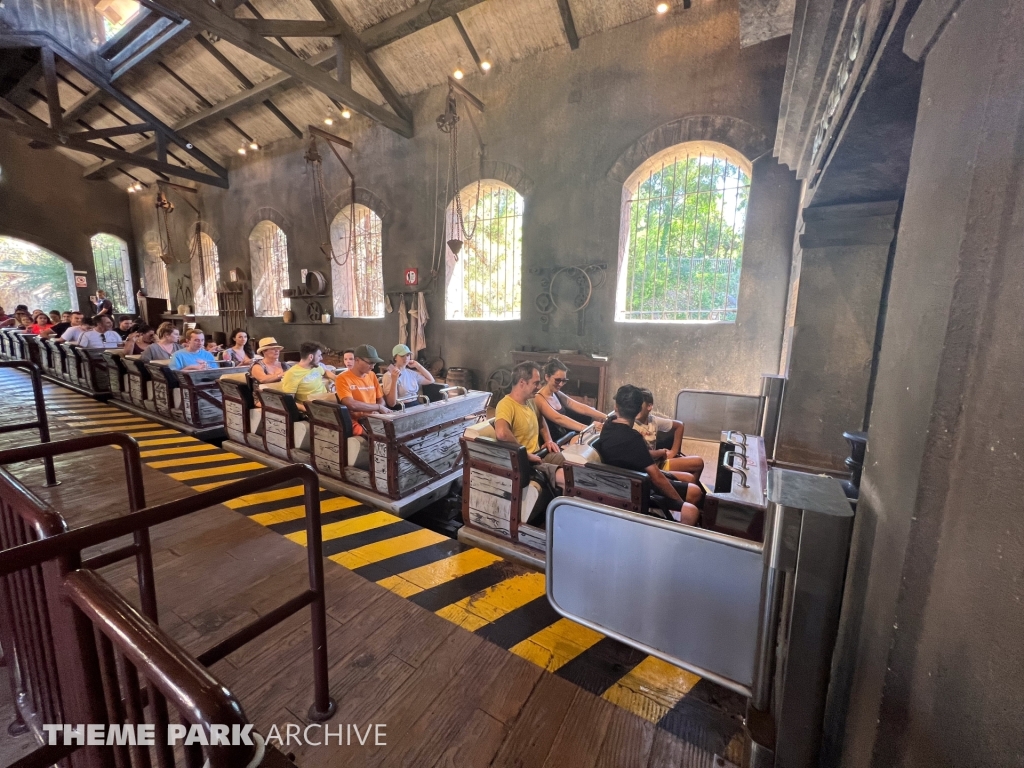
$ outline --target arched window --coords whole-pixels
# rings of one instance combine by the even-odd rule
[[[11,315],[18,304],[25,304],[32,310],[39,308],[45,311],[57,310],[78,309],[77,293],[74,287],[74,277],[71,263],[47,250],[28,242],[0,235],[0,306]]]
[[[262,317],[281,317],[286,307],[286,300],[281,293],[289,287],[287,237],[280,227],[267,219],[256,224],[249,237],[249,241],[252,269],[253,299],[255,315]]]
[[[642,165],[629,178],[624,186],[621,220],[620,251],[616,306],[616,321],[678,322],[683,321],[736,321],[745,223],[750,185],[751,164],[744,156],[724,145],[711,142],[688,142],[659,152]]]
[[[331,223],[331,238],[334,257],[332,261],[333,305],[335,317],[384,318],[384,292],[382,262],[382,242],[381,219],[374,211],[362,204],[344,206]],[[353,213],[355,222],[352,227]]]
[[[194,302],[194,310],[195,315],[214,316],[218,314],[217,292],[217,283],[219,275],[219,259],[217,246],[209,235],[203,232],[194,235],[190,244],[192,286]]]
[[[127,243],[118,237],[100,232],[91,238],[91,245],[98,289],[103,290],[113,306],[115,313],[134,313],[136,308],[132,285]]]
[[[446,248],[446,317],[450,319],[483,320],[514,320],[520,318],[521,309],[523,197],[508,185],[495,179],[467,185],[460,193],[463,212],[464,244],[457,256],[450,248]],[[446,221],[446,243],[457,233],[455,201],[448,206]]]

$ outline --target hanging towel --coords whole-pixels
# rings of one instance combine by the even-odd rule
[[[408,344],[408,332],[409,320],[404,295],[403,295],[400,302],[398,311],[399,319],[399,323],[398,344]]]
[[[416,308],[410,311],[411,320],[410,341],[410,348],[415,359],[419,351],[426,348],[425,331],[425,327],[429,319],[429,315],[427,311],[425,297],[423,292],[416,293]]]

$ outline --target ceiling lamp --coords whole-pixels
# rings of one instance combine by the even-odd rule
[[[257,142],[253,141],[252,141],[249,146],[249,150],[250,149],[255,151],[260,149],[260,148]]]
[[[324,124],[329,126],[333,125],[333,118],[329,117],[328,117],[324,119]]]
[[[239,155],[243,155],[243,157],[246,153],[246,151],[245,147],[241,147],[237,150]]]
[[[659,2],[656,7],[656,12],[659,14],[663,14],[667,13],[670,8],[669,4],[666,2]]]
[[[456,80],[460,80],[464,78],[464,73],[461,68],[457,68],[453,71],[453,76]]]
[[[484,56],[480,62],[480,69],[485,73],[489,72],[492,67],[492,53],[489,47],[486,51]]]
[[[351,117],[351,112],[348,108],[344,108],[341,113],[341,117],[345,119],[350,119]]]

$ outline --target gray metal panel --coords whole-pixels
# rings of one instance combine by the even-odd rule
[[[852,517],[854,513],[838,481],[832,477],[774,468],[769,473],[767,489],[768,500],[785,507],[812,511],[828,515],[843,517]]]
[[[760,428],[758,421],[760,397],[756,395],[745,395],[732,393],[694,390],[681,390],[677,395],[676,402],[675,419],[686,424],[686,436],[690,438],[719,441],[721,432],[732,430],[752,434],[759,434]]]
[[[749,696],[753,679],[764,566],[760,544],[579,500],[560,497],[548,507],[547,589],[549,600],[558,613],[630,645]]]

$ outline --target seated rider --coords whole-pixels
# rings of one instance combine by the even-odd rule
[[[353,434],[359,436],[363,434],[363,428],[356,420],[358,416],[370,413],[391,413],[386,403],[381,385],[373,371],[373,365],[385,362],[378,355],[374,347],[369,345],[361,345],[354,349],[354,362],[352,368],[341,371],[336,382],[337,399],[348,408],[353,418]]]
[[[123,343],[118,333],[112,330],[113,322],[109,315],[99,315],[94,318],[95,329],[84,332],[79,338],[78,343],[84,348],[116,348]]]
[[[558,358],[550,358],[542,370],[544,383],[534,400],[537,410],[547,423],[552,439],[557,441],[570,432],[581,432],[586,425],[572,418],[572,415],[588,418],[596,422],[599,430],[606,419],[606,415],[597,410],[566,395],[561,391],[567,380],[568,369]]]
[[[423,386],[434,383],[434,378],[424,367],[411,358],[411,351],[409,347],[403,344],[398,344],[392,349],[393,361],[384,374],[381,384],[386,403],[390,407],[395,407],[398,402],[402,402],[408,405],[416,404]]]
[[[257,358],[250,367],[250,375],[260,384],[276,383],[282,380],[288,366],[280,361],[280,356],[283,346],[277,343],[275,337],[262,337],[259,342],[257,350]]]
[[[564,486],[563,473],[559,467],[565,461],[558,445],[552,440],[545,420],[539,418],[534,403],[534,398],[540,388],[540,366],[532,361],[525,361],[512,368],[512,389],[496,406],[494,425],[496,438],[500,441],[518,444],[526,449],[528,458],[535,468],[545,475],[549,483],[560,487]],[[542,458],[538,454],[542,448],[547,450],[547,455]]]
[[[616,418],[605,423],[600,439],[595,445],[605,464],[624,469],[647,473],[652,483],[652,501],[675,520],[690,525],[696,525],[700,514],[697,504],[701,502],[702,492],[699,486],[674,480],[663,473],[657,463],[652,459],[646,443],[638,432],[633,429],[633,422],[643,407],[643,396],[639,388],[632,385],[624,385],[617,390],[615,397]]]
[[[183,348],[176,351],[171,355],[169,367],[173,370],[188,371],[204,370],[218,367],[214,356],[204,348],[205,344],[205,333],[197,327],[186,330],[185,337],[185,344]]]
[[[644,398],[644,405],[633,426],[644,438],[647,443],[653,459],[659,461],[663,470],[680,474],[685,473],[690,476],[677,478],[691,482],[698,481],[704,468],[704,460],[698,456],[687,456],[681,453],[681,447],[684,434],[684,424],[653,413],[654,402],[653,395],[648,388],[640,388]],[[657,448],[659,434],[671,434],[671,448]]]
[[[337,375],[333,367],[322,365],[323,347],[318,342],[308,341],[300,345],[300,360],[285,372],[281,380],[281,390],[288,393],[294,393],[299,410],[305,410],[304,402],[314,396],[328,392],[324,379],[335,381]]]
[[[71,343],[77,343],[84,332],[91,330],[94,326],[93,321],[91,317],[87,318],[80,312],[72,312],[71,326],[61,333],[61,338],[65,341]]]

